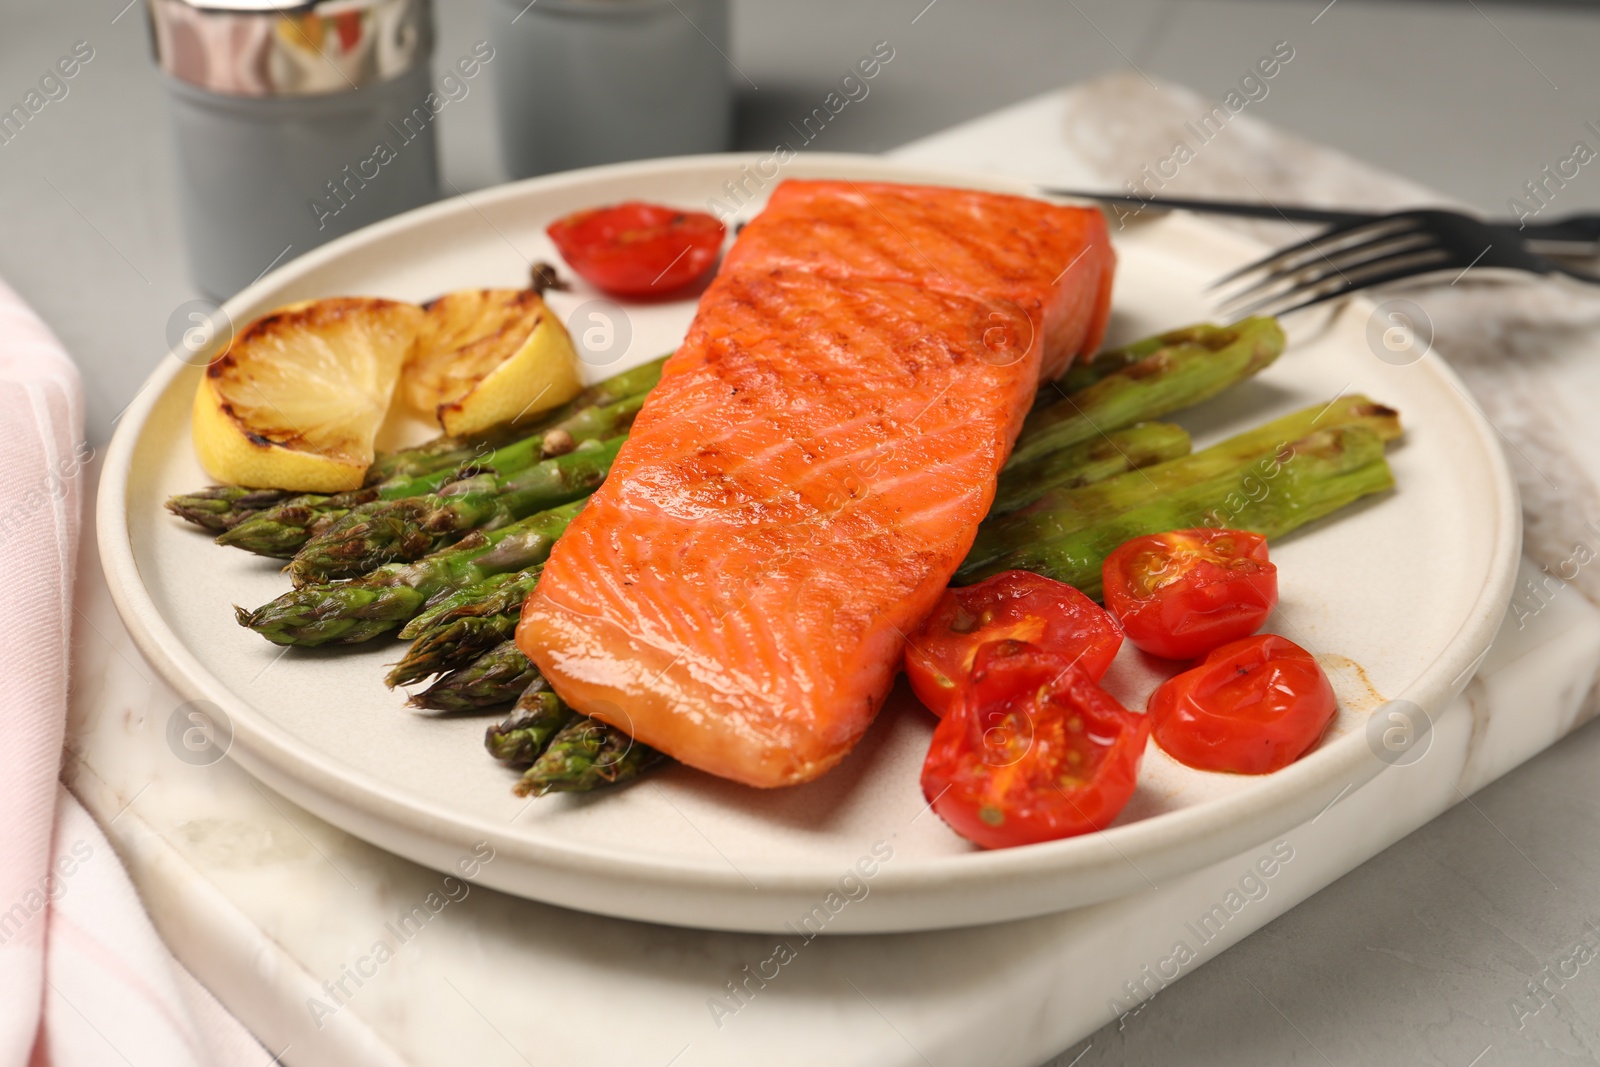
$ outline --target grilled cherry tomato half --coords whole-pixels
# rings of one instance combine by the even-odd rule
[[[606,207],[586,210],[564,217],[547,228],[547,232],[568,264],[584,279],[609,294],[626,297],[649,297],[669,295],[702,279],[715,264],[725,235],[724,225],[708,214],[634,201]]]
[[[1268,558],[1266,541],[1261,535],[1244,531],[1202,528],[1132,538],[1111,552],[1102,566],[1105,603],[1135,647],[1157,656],[1179,660],[1198,658],[1223,644],[1254,634],[1277,604],[1277,571]]]
[[[962,698],[936,728],[921,776],[922,791],[935,811],[959,834],[985,848],[1002,848],[1058,839],[1106,827],[1132,797],[1151,724],[1148,717],[1128,711],[1071,660],[1020,641],[1008,640],[986,644],[978,650],[971,676],[962,686]]]
[[[909,639],[904,663],[910,684],[919,699],[937,715],[944,717],[959,697],[959,688],[970,672],[979,646],[1002,639],[1021,640],[1076,662],[1097,682],[1110,666],[1122,642],[1122,635],[1108,614],[1074,587],[1033,573],[1015,570],[999,573],[975,585],[947,590],[930,616]]]
[[[1289,765],[1314,747],[1337,712],[1337,702],[1326,675],[1309,652],[1281,636],[1265,634],[1234,641],[1211,652],[1202,664],[1172,678],[1155,691],[1147,705],[1157,743],[1177,760],[1196,769],[1262,775]]]

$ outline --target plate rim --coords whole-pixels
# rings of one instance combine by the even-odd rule
[[[428,866],[432,860],[392,844],[396,834],[372,833],[371,823],[454,846],[484,838],[484,827],[381,781],[368,778],[258,713],[204,666],[165,621],[140,575],[128,521],[131,462],[153,410],[178,377],[196,368],[169,351],[125,411],[107,450],[97,497],[96,529],[99,554],[114,604],[140,650],[185,699],[205,699],[224,709],[233,728],[228,757],[296,803],[359,837]],[[1045,877],[1163,855],[1213,854],[1240,815],[1258,824],[1261,809],[1285,811],[1278,834],[1300,823],[1296,816],[1319,784],[1348,781],[1358,788],[1385,768],[1352,733],[1249,789],[1090,835],[1016,849],[898,859],[874,876],[873,889],[915,895],[935,885],[943,894],[1013,877]],[[1462,412],[1489,462],[1484,473],[1497,504],[1489,573],[1462,624],[1406,689],[1386,699],[1409,699],[1435,712],[1464,685],[1496,633],[1514,585],[1522,534],[1520,501],[1510,462],[1462,379],[1432,350],[1419,362],[1463,397]],[[750,859],[739,866],[674,856],[634,857],[615,846],[603,847],[500,834],[491,838],[498,849],[555,877],[617,878],[726,896],[759,884],[762,891],[825,893],[838,876],[809,861]],[[512,182],[437,202],[348,234],[270,272],[221,305],[233,321],[267,293],[350,253],[427,222],[509,202],[581,178],[603,179],[753,164],[767,157],[756,152],[674,157],[615,164]],[[833,169],[878,172],[882,180],[923,181],[1039,196],[1032,183],[1000,174],[844,153],[808,153],[796,158],[790,173]],[[675,924],[738,930],[777,929],[728,917],[727,923],[662,918],[662,908],[603,908],[603,913]],[[1173,215],[1164,220],[1212,241],[1266,248],[1250,238],[1189,216]],[[1059,908],[1046,908],[975,919],[876,926],[872,929],[930,929],[1025,917]],[[529,894],[514,880],[488,876],[480,880],[518,895],[584,908],[582,901]],[[1373,309],[1373,302],[1358,294],[1336,314]],[[1266,838],[1252,829],[1240,848]],[[1076,898],[1057,907],[1088,903]]]

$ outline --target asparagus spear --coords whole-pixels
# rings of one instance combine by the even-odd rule
[[[1132,537],[1204,525],[1251,530],[1273,539],[1372,493],[1393,487],[1393,478],[1384,456],[1384,439],[1369,425],[1348,424],[1315,431],[1286,445],[1266,445],[1239,451],[1231,468],[1208,477],[1185,479],[1182,485],[1166,493],[1128,492],[1112,513],[1092,514],[1055,539],[1024,541],[1013,552],[980,565],[964,564],[955,579],[962,584],[1013,568],[1033,571],[1072,585],[1094,598],[1101,594],[1101,565],[1111,550]],[[1138,472],[1078,492],[1132,488]],[[1199,455],[1162,466],[1196,468]]]
[[[574,718],[576,713],[556,696],[542,677],[528,687],[518,699],[510,715],[505,721],[487,727],[484,745],[495,758],[517,766],[529,766],[544,752],[553,737]]]
[[[412,684],[434,675],[442,674],[473,661],[477,656],[513,636],[518,620],[516,614],[500,614],[488,616],[464,618],[434,629],[413,644],[401,661],[392,668],[385,680],[389,687]]]
[[[545,509],[589,495],[603,480],[626,437],[615,437],[603,442],[588,441],[570,453],[541,462],[509,476],[480,475],[449,486],[444,492],[362,506],[305,544],[290,565],[288,573],[296,586],[358,576],[389,562],[416,560],[453,542],[469,531],[499,527]]]
[[[388,564],[357,580],[295,589],[253,611],[236,607],[237,621],[275,643],[285,645],[316,646],[329,643],[358,643],[398,628],[433,602],[497,573],[521,570],[545,561],[555,541],[585,504],[580,500],[491,531],[474,531],[454,546],[410,563]]]
[[[449,596],[410,621],[398,634],[402,639],[415,638],[414,643],[385,679],[391,687],[410,683],[460,667],[514,633],[524,599],[536,583],[540,568],[535,567],[515,574],[501,574]]]
[[[364,487],[378,486],[393,481],[410,479],[450,469],[531,435],[542,428],[543,418],[538,425],[508,424],[492,428],[480,434],[469,436],[440,435],[412,448],[377,455],[365,474]]]
[[[479,435],[460,437],[442,435],[415,447],[397,452],[380,454],[366,473],[365,485],[369,487],[404,481],[475,464],[492,451],[562,426],[579,415],[648,393],[659,381],[667,355],[620,373],[584,389],[568,402],[528,420],[496,427]],[[610,436],[609,431],[597,436]]]
[[[377,500],[378,489],[365,488],[333,495],[301,494],[289,498],[282,503],[247,516],[231,526],[215,539],[218,545],[242,548],[255,554],[277,558],[291,558],[307,540],[330,526],[353,508]]]
[[[618,729],[576,713],[553,693],[538,675],[520,695],[508,719],[486,728],[485,745],[492,756],[513,766],[530,767],[514,788],[518,795],[587,791],[633,778],[663,759],[663,753],[637,742]],[[482,705],[470,699],[461,706],[453,706],[442,710],[478,710]],[[453,691],[447,699],[456,704],[460,696]]]
[[[1147,467],[1181,457],[1189,453],[1191,445],[1188,434],[1177,425],[1154,422],[1134,425],[1046,455],[1004,471],[1000,477],[996,497],[989,513],[991,517],[1009,514],[1032,503],[1051,490],[1081,487],[1129,471]]]
[[[363,489],[333,495],[305,494],[287,490],[253,490],[229,486],[215,487],[170,498],[165,505],[174,513],[208,529],[224,532],[273,508],[286,507],[313,517],[377,498],[375,490],[440,471],[448,471],[531,434],[531,428],[502,427],[476,438],[439,437],[412,449],[379,454],[367,471]],[[278,555],[282,550],[263,552],[259,554]]]
[[[412,696],[408,703],[415,708],[453,712],[467,712],[491,710],[513,702],[541,677],[532,663],[517,647],[514,641],[507,640],[484,654],[468,666],[450,672],[421,693]]]
[[[660,381],[665,363],[670,357],[669,353],[637,367],[621,372],[584,389],[566,404],[540,416],[537,426],[552,426],[565,421],[584,409],[606,407],[619,401],[646,394]]]
[[[291,491],[267,489],[253,489],[235,486],[212,486],[192,493],[173,496],[165,502],[166,508],[174,514],[208,530],[220,532],[265,509],[281,503],[295,495]]]
[[[661,760],[663,754],[599,720],[578,716],[564,725],[513,788],[518,796],[556,792],[583,792],[632,779]]]
[[[542,567],[536,566],[518,572],[497,574],[435,602],[404,626],[397,636],[404,640],[415,640],[424,636],[437,626],[445,626],[461,618],[520,612],[522,602],[537,582]]]
[[[534,436],[544,437],[549,431],[560,428],[572,430],[576,439],[582,439],[568,422],[584,425],[580,416],[594,418],[595,412],[627,400],[643,398],[659,381],[667,355],[614,376],[586,388],[565,404],[539,415],[535,420],[501,427],[477,437],[457,438],[443,436],[404,452],[379,456],[368,472],[366,482],[369,486],[421,477],[476,464],[490,452]],[[607,425],[598,426],[591,436],[602,437],[613,435],[616,431]]]
[[[1155,351],[1065,398],[1032,411],[1025,422],[1008,465],[1016,466],[1120,428],[1200,402],[1270,365],[1283,350],[1285,338],[1275,319],[1256,317],[1228,327],[1192,327],[1139,343],[1135,348],[1160,341]]]
[[[409,450],[379,454],[366,473],[363,489],[333,496],[300,493],[288,490],[217,486],[169,498],[165,506],[174,513],[206,529],[224,532],[272,507],[289,506],[325,511],[337,508],[348,497],[361,502],[377,498],[366,491],[442,470],[449,470],[532,433],[528,428],[502,427],[476,438],[439,437]]]
[[[1002,559],[1024,546],[1064,536],[1092,521],[1103,519],[1162,496],[1181,492],[1214,477],[1229,478],[1242,466],[1271,457],[1281,447],[1320,428],[1351,424],[1365,424],[1387,442],[1401,435],[1397,413],[1360,395],[1336,398],[1332,403],[1312,405],[1184,458],[1166,462],[1076,489],[1049,491],[1025,509],[984,521],[956,580],[963,581],[995,560]]]
[[[1093,385],[1111,374],[1121,371],[1166,347],[1177,345],[1198,345],[1214,350],[1226,346],[1234,328],[1201,323],[1155,335],[1115,349],[1106,349],[1086,360],[1075,362],[1054,381],[1055,388],[1040,388],[1039,399],[1041,406],[1059,400],[1063,393],[1070,394]]]
[[[367,473],[366,484],[370,486],[401,479],[410,479],[474,464],[488,452],[564,425],[581,414],[647,394],[659,381],[667,356],[662,356],[638,367],[622,372],[586,388],[565,404],[539,415],[532,420],[499,427],[475,437],[441,436],[406,451],[379,455]],[[595,436],[609,436],[611,432],[601,432]]]
[[[536,433],[488,453],[476,452],[469,462],[418,477],[394,479],[377,486],[329,496],[303,495],[259,513],[233,527],[217,539],[218,543],[281,558],[292,557],[312,538],[321,535],[348,518],[351,511],[375,502],[408,499],[436,493],[454,482],[484,474],[510,476],[566,452],[579,443],[624,435],[645,401],[642,393],[599,407],[586,407]]]

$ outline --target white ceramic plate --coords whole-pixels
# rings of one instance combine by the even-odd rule
[[[1284,357],[1257,380],[1179,418],[1202,444],[1304,405],[1359,390],[1401,409],[1408,435],[1390,454],[1399,488],[1275,544],[1283,602],[1269,625],[1323,656],[1341,696],[1341,716],[1320,748],[1290,768],[1262,778],[1206,774],[1178,766],[1151,745],[1134,802],[1108,832],[992,854],[973,850],[925,809],[917,778],[933,720],[900,690],[855,752],[821,781],[780,791],[755,791],[674,766],[612,793],[521,801],[510,792],[514,775],[488,758],[480,744],[487,718],[414,714],[380,680],[402,647],[395,643],[287,653],[232,623],[232,604],[259,605],[288,587],[275,563],[221,548],[162,510],[164,497],[206,483],[189,444],[189,411],[198,371],[170,354],[122,420],[108,456],[99,505],[101,554],[117,605],[141,648],[183,694],[218,705],[232,723],[231,757],[276,790],[343,829],[423,864],[448,871],[481,840],[496,850],[478,879],[510,893],[616,916],[711,928],[777,931],[789,923],[831,933],[928,929],[1024,917],[1109,898],[1226,857],[1290,829],[1385,766],[1368,741],[1370,713],[1387,697],[1436,711],[1462,686],[1496,630],[1511,589],[1520,532],[1516,491],[1496,439],[1455,376],[1433,356],[1402,367],[1377,359],[1366,337],[1373,307],[1356,299],[1332,317],[1312,317]],[[225,308],[237,324],[291,300],[351,293],[421,300],[453,288],[523,284],[530,260],[558,261],[542,230],[548,222],[577,208],[635,198],[698,206],[751,175],[757,157],[715,156],[613,166],[526,181],[434,205],[358,232],[285,266],[234,298]],[[1208,318],[1201,284],[1260,252],[1251,242],[1177,215],[1119,233],[1113,342]],[[861,178],[1019,189],[988,176],[927,170],[864,157],[814,155],[790,162],[783,176]],[[620,359],[588,368],[596,379],[671,349],[693,316],[690,302],[627,309],[631,340]],[[1106,684],[1136,708],[1159,678],[1126,647]],[[590,293],[551,295],[578,340],[608,343]]]

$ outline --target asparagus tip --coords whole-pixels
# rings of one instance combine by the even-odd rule
[[[538,799],[551,794],[555,790],[552,782],[541,780],[533,777],[531,771],[525,773],[512,787],[514,795],[521,797],[531,797]]]

